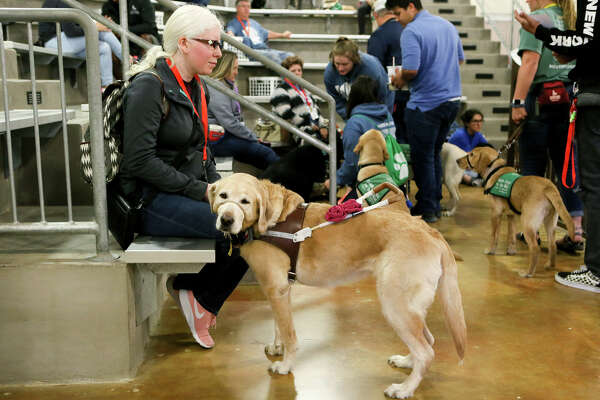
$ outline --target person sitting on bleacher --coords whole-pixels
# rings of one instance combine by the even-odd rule
[[[254,166],[260,169],[265,169],[272,163],[279,159],[276,153],[259,139],[255,133],[245,126],[240,104],[235,100],[209,86],[208,92],[211,100],[208,106],[208,121],[210,125],[220,125],[225,132],[211,132],[209,144],[214,155],[218,157],[232,157],[237,160]],[[236,92],[238,91],[235,81],[238,74],[238,61],[237,56],[234,52],[223,50],[222,55],[210,76]]]
[[[384,136],[391,135],[395,136],[395,127],[393,119],[386,105],[381,103],[377,83],[373,78],[363,75],[358,77],[352,85],[347,104],[347,113],[350,117],[345,126],[342,138],[343,142],[343,148],[344,160],[337,172],[337,185],[342,186],[346,185],[353,187],[355,186],[358,173],[358,154],[354,153],[354,149],[358,143],[360,136],[371,129],[376,129],[382,132]],[[325,181],[326,188],[329,189],[330,180]]]
[[[471,152],[475,147],[488,144],[487,140],[481,132],[482,125],[484,121],[484,117],[481,111],[474,109],[468,109],[461,115],[461,120],[465,126],[457,129],[451,136],[448,141],[448,142],[457,146],[466,152]],[[465,170],[463,177],[462,182],[468,185],[477,186],[482,186],[483,181],[476,171],[472,170]]]
[[[314,135],[322,140],[326,141],[328,137],[328,121],[322,116],[318,106],[314,98],[310,92],[301,86],[294,83],[286,78],[275,89],[271,96],[270,101],[274,112],[301,130],[308,134]],[[287,57],[282,63],[282,66],[302,79],[304,61],[297,56]]]
[[[159,44],[158,37],[159,37],[156,25],[155,9],[149,0],[127,0],[128,11],[127,15],[128,25],[128,30],[133,33],[141,37],[145,40],[153,44]],[[119,0],[107,0],[102,7],[102,15],[110,19],[115,23],[120,24],[120,17]],[[137,56],[142,55],[143,49],[134,43],[130,43],[130,54]]]
[[[333,49],[330,54],[330,61],[325,70],[324,77],[324,81],[327,91],[334,99],[336,103],[336,110],[341,117],[345,120],[349,117],[346,112],[346,105],[350,92],[351,86],[360,75],[365,75],[373,78],[377,86],[378,100],[388,106],[388,110],[392,113],[394,101],[394,94],[388,89],[388,75],[377,58],[359,51],[356,43],[345,37],[340,37],[336,42]]]
[[[236,249],[228,256],[230,242],[216,227],[216,215],[212,213],[207,197],[209,187],[221,177],[216,170],[214,160],[205,138],[208,128],[206,121],[206,103],[213,103],[206,95],[206,86],[197,75],[209,75],[221,56],[220,45],[221,22],[208,8],[185,4],[174,12],[165,25],[163,47],[155,46],[148,50],[141,62],[132,66],[130,73],[133,79],[125,94],[123,109],[123,157],[118,177],[119,186],[123,194],[134,204],[143,203],[139,233],[150,236],[207,238],[215,240],[215,262],[206,264],[197,274],[179,274],[167,280],[167,289],[183,313],[195,340],[204,348],[212,348],[215,344],[208,330],[215,325],[217,313],[247,271],[248,266]]]
[[[95,23],[99,32],[99,53],[100,63],[101,85],[104,88],[114,81],[113,70],[113,65],[111,52],[122,62],[122,53],[120,40],[105,26],[99,23]],[[64,22],[61,24],[62,30],[61,35],[62,47],[63,53],[71,53],[78,57],[84,58],[86,43],[83,29],[77,24],[69,22]],[[39,41],[47,48],[57,48],[56,25],[54,22],[41,22],[39,25]],[[42,6],[44,8],[71,8],[59,0],[45,0]]]
[[[286,58],[294,54],[292,53],[269,48],[267,44],[268,40],[278,38],[290,38],[292,32],[288,31],[281,33],[268,30],[262,27],[258,22],[253,19],[249,18],[251,6],[250,0],[236,0],[236,17],[229,21],[226,28],[228,34],[238,37],[243,37],[243,43],[279,64]]]

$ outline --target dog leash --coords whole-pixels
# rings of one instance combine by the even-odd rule
[[[511,136],[507,141],[498,151],[498,156],[499,158],[502,154],[510,149],[514,143],[520,136],[523,131],[524,125],[526,124],[522,123],[513,131],[513,132]]]

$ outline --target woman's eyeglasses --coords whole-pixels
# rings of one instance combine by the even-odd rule
[[[200,42],[208,45],[209,46],[213,47],[213,49],[222,49],[222,46],[220,41],[211,40],[207,39],[193,38],[190,39],[197,42]]]

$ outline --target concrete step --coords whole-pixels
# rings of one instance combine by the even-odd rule
[[[457,29],[462,40],[490,40],[491,36],[491,32],[489,29],[477,28],[465,27],[457,26]]]
[[[32,84],[30,80],[16,79],[7,79],[8,93],[8,103],[9,109],[32,109]],[[41,109],[61,109],[60,96],[59,81],[55,80],[37,80],[36,87],[38,106]],[[4,107],[4,97],[0,95],[0,108]],[[0,88],[3,82],[0,79]]]
[[[487,125],[488,118],[505,118],[506,124],[509,118],[510,108],[509,104],[511,102],[507,99],[491,100],[481,100],[477,99],[475,100],[467,99],[467,108],[474,108],[479,110],[483,113],[485,121],[484,126]]]
[[[485,85],[477,84],[462,84],[463,95],[466,96],[469,101],[481,100],[500,101],[508,101],[510,94],[510,84],[489,84]]]
[[[465,65],[470,66],[479,66],[483,67],[492,68],[506,67],[508,64],[508,57],[505,55],[489,53],[477,53],[473,54],[466,54]]]
[[[463,65],[461,68],[461,80],[462,84],[473,83],[485,84],[496,83],[504,83],[509,84],[511,75],[510,70],[505,67],[482,67],[478,65]]]

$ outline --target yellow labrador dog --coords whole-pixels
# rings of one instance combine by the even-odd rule
[[[457,266],[450,247],[438,231],[430,227],[421,219],[383,207],[338,223],[314,230],[312,236],[301,243],[297,259],[297,281],[303,284],[314,286],[334,286],[374,275],[377,281],[377,291],[385,317],[409,348],[410,354],[406,356],[397,355],[389,357],[389,363],[397,367],[412,368],[412,372],[402,384],[391,384],[384,393],[392,398],[406,398],[412,395],[422,379],[434,357],[433,345],[434,339],[426,325],[426,312],[438,292],[453,340],[460,359],[464,357],[466,342],[466,327],[457,276]],[[251,230],[255,236],[260,236],[277,223],[282,221],[304,201],[299,195],[267,180],[260,180],[248,174],[237,173],[216,182],[210,187],[208,195],[213,212],[217,215],[216,228],[227,234],[239,234]],[[270,370],[279,374],[288,374],[293,366],[297,349],[297,339],[292,320],[290,300],[290,283],[287,276],[290,266],[290,259],[286,253],[273,245],[260,240],[252,240],[241,245],[240,252],[253,271],[271,305],[275,318],[275,341],[264,349],[268,355],[283,355],[283,360],[272,363]],[[325,221],[324,217],[330,206],[326,204],[309,203],[302,227],[313,227]]]
[[[360,136],[359,140],[353,151],[359,155],[358,165],[359,169],[356,181],[360,182],[373,176],[380,174],[389,174],[384,162],[389,159],[389,155],[383,134],[379,130],[371,129]],[[410,212],[406,204],[406,199],[402,191],[398,188],[395,192],[389,191],[383,198],[384,200],[394,195],[402,196],[402,200],[392,204],[391,207],[401,211]],[[359,196],[364,194],[357,189]]]
[[[525,239],[529,249],[529,269],[519,274],[524,277],[532,277],[535,272],[540,252],[540,248],[537,242],[536,234],[543,223],[548,237],[549,259],[545,269],[554,269],[556,260],[556,245],[554,236],[559,214],[567,226],[569,238],[574,239],[574,225],[555,185],[547,179],[536,176],[523,176],[514,182],[509,199],[513,207],[521,213],[520,219]],[[504,173],[515,172],[514,168],[505,165],[506,161],[498,157],[498,152],[492,148],[486,147],[479,147],[456,161],[463,170],[469,168],[478,172],[484,179],[484,190],[491,188]],[[490,195],[492,214],[492,232],[490,246],[484,253],[489,254],[495,254],[499,237],[501,218],[506,211],[508,222],[508,234],[507,238],[508,246],[507,254],[511,255],[516,254],[516,232],[514,220],[515,213],[511,208],[507,199]]]

